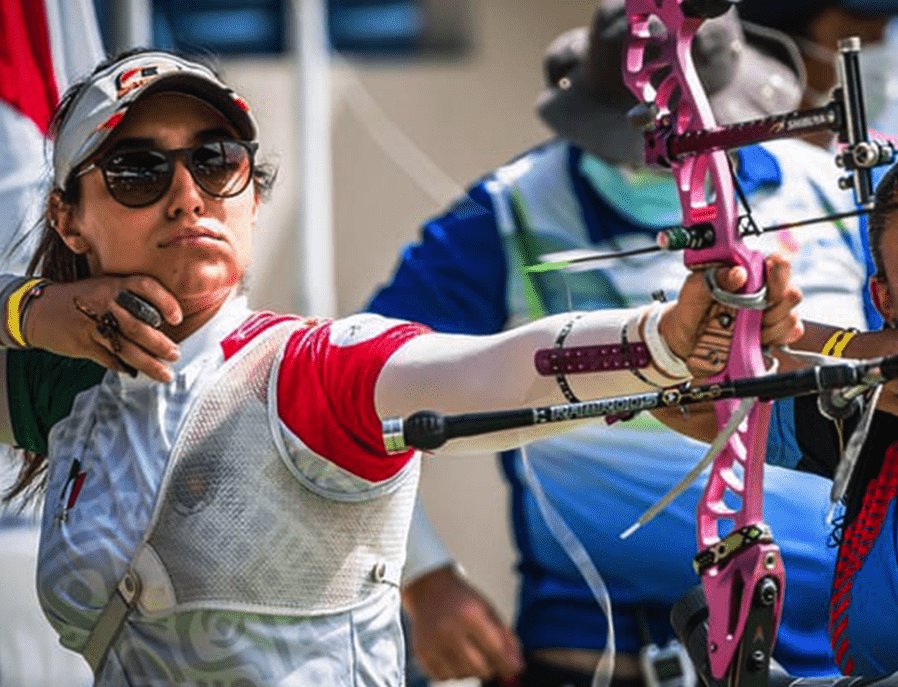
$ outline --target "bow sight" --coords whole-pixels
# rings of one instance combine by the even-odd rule
[[[691,155],[717,150],[731,150],[745,146],[783,138],[799,137],[823,131],[835,132],[842,147],[836,158],[836,164],[848,173],[840,180],[840,188],[853,190],[856,204],[863,208],[871,207],[873,190],[871,171],[874,167],[894,162],[896,148],[888,141],[871,140],[868,133],[859,63],[861,44],[857,36],[838,41],[838,66],[839,84],[832,93],[832,100],[824,106],[781,114],[729,125],[720,125],[699,131],[674,132],[672,114],[656,119],[652,114],[656,109],[655,103],[640,104],[630,114],[631,121],[648,124],[651,128],[645,131],[645,159],[648,164],[669,167],[675,162]]]

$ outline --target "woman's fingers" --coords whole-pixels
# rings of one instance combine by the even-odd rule
[[[716,282],[723,290],[735,293],[746,283],[748,275],[744,267],[740,266],[727,266],[716,268]]]
[[[90,359],[104,367],[110,369],[120,372],[129,372],[122,363],[120,359],[108,349],[108,342],[98,340],[94,341],[92,336],[91,339],[95,350]]]
[[[795,309],[802,299],[801,291],[791,282],[791,265],[784,257],[772,255],[765,258],[766,278],[766,296],[767,302],[762,321],[761,344],[766,345],[783,345],[792,343],[801,337],[804,331],[802,322]],[[747,281],[747,273],[742,266],[718,268],[716,274],[717,283],[724,291],[737,292]]]
[[[169,366],[126,337],[121,336],[116,340],[102,333],[96,326],[91,333],[92,340],[101,350],[100,354],[92,357],[101,364],[115,370],[129,373],[142,372],[151,378],[164,383],[170,382],[173,378],[173,374]],[[114,363],[109,365],[109,356],[113,359]]]
[[[761,341],[765,345],[783,345],[791,343],[800,338],[804,332],[803,324],[795,309],[802,299],[801,291],[791,282],[791,266],[788,261],[779,256],[773,255],[766,258],[766,279],[768,307],[764,311]]]
[[[151,356],[172,362],[177,360],[179,356],[178,349],[175,343],[168,338],[165,334],[139,319],[127,310],[117,303],[113,303],[107,312],[113,315],[118,324],[120,335],[136,344]]]
[[[174,325],[182,320],[183,315],[176,299],[155,279],[145,276],[92,278],[75,282],[51,284],[30,305],[26,336],[31,345],[69,357],[88,358],[108,368],[126,372],[137,370],[156,380],[166,382],[173,378],[168,363],[178,359],[178,347],[166,334],[143,321],[116,302],[121,293],[128,291],[159,311],[165,322]]]
[[[685,360],[689,358],[709,322],[708,315],[714,303],[714,298],[703,276],[699,273],[692,273],[686,280],[681,288],[677,302],[663,314],[659,325],[662,335],[672,352]],[[765,345],[780,345],[794,342],[803,335],[803,325],[794,308],[801,300],[801,291],[791,283],[791,267],[787,260],[778,256],[771,256],[765,260],[767,296],[767,304],[762,321],[761,343]],[[748,275],[746,269],[741,266],[712,267],[715,271],[715,281],[722,291],[736,293],[746,285]]]

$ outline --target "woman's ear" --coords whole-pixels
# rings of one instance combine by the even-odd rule
[[[870,292],[873,303],[877,310],[889,326],[894,321],[896,316],[893,299],[887,282],[877,276],[872,276],[869,283]]]
[[[53,190],[49,196],[46,213],[47,222],[51,229],[55,230],[74,254],[83,254],[88,252],[89,247],[82,237],[78,228],[73,205],[66,202],[62,197],[62,193],[58,190]]]

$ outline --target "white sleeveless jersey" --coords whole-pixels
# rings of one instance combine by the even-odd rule
[[[225,684],[230,685],[396,685],[402,682],[403,652],[397,584],[420,462],[413,453],[388,457],[374,441],[381,429],[373,408],[373,386],[384,363],[403,342],[427,330],[419,326],[366,314],[332,322],[310,323],[249,312],[243,299],[235,299],[182,345],[175,380],[168,385],[108,372],[100,384],[77,395],[70,414],[54,426],[49,435],[49,477],[37,581],[42,604],[64,645],[78,652],[129,563],[137,566],[146,588],[99,673],[97,685]]]

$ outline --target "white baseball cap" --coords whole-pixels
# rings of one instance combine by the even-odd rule
[[[211,69],[199,63],[163,51],[139,52],[117,61],[89,78],[71,104],[59,127],[54,144],[53,162],[55,187],[62,190],[72,171],[96,153],[125,117],[130,106],[142,97],[158,92],[178,92],[198,97],[220,111],[235,128],[242,139],[250,141],[255,140],[258,132],[257,125],[247,102],[219,79]]]

